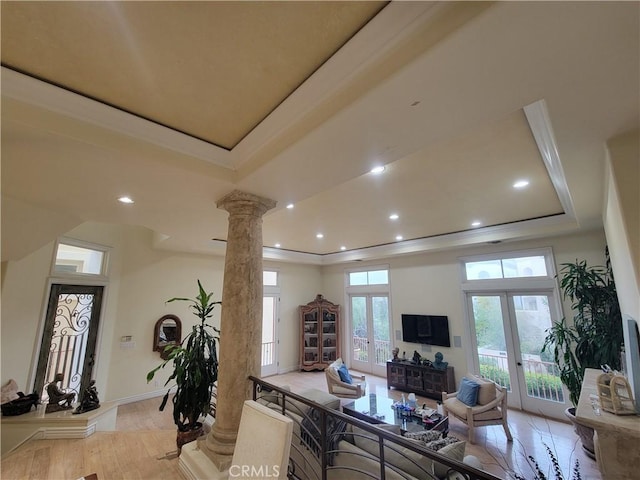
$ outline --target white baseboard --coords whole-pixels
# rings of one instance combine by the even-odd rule
[[[299,371],[300,369],[299,365],[295,365],[293,366],[281,368],[278,369],[278,375],[292,372]]]
[[[154,391],[122,398],[114,400],[119,405],[123,405],[140,401],[146,400],[163,396],[167,392],[168,391],[165,389]],[[172,387],[171,391],[172,393],[176,390]]]

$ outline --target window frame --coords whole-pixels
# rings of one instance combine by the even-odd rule
[[[368,289],[373,288],[383,288],[389,291],[391,282],[390,275],[390,269],[388,264],[383,265],[376,265],[365,267],[345,269],[345,283],[347,289],[360,288],[364,288]],[[369,272],[376,272],[379,271],[387,271],[387,283],[369,283]],[[350,281],[352,273],[362,273],[367,272],[367,283],[365,284],[352,285]]]
[[[544,248],[499,252],[459,257],[459,262],[461,285],[463,291],[487,290],[508,290],[513,289],[516,284],[528,289],[553,288],[556,284],[556,272],[553,251],[551,247],[542,247]],[[546,276],[516,277],[510,277],[483,279],[467,279],[466,264],[474,262],[498,260],[502,261],[514,258],[533,257],[535,256],[543,256],[545,261],[545,265],[547,272]]]
[[[109,276],[110,255],[112,247],[72,238],[68,237],[60,237],[56,240],[53,251],[50,272],[50,276],[55,278],[68,279],[100,281],[107,281]],[[65,245],[94,251],[102,253],[102,257],[100,269],[100,273],[95,273],[75,272],[60,270],[56,269],[60,245]]]

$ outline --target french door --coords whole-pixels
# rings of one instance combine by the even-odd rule
[[[261,351],[261,376],[266,376],[273,375],[278,373],[278,331],[277,331],[279,315],[278,314],[278,295],[264,295],[263,300],[262,344]]]
[[[35,391],[39,393],[43,401],[49,400],[44,386],[52,381],[57,373],[63,373],[61,388],[75,393],[78,401],[81,394],[88,386],[92,376],[100,315],[104,287],[75,285],[53,284],[51,287],[35,380]]]
[[[555,299],[552,292],[528,292],[495,292],[479,293],[467,292],[467,304],[472,332],[471,339],[474,349],[474,368],[476,372],[504,386],[509,390],[508,399],[509,406],[515,408],[556,418],[563,419],[567,396],[560,380],[558,368],[553,361],[552,352],[542,352],[546,331],[556,319]]]
[[[354,294],[349,296],[350,310],[351,340],[349,346],[351,350],[351,367],[356,370],[381,376],[386,376],[386,363],[391,355],[389,299],[388,294]]]

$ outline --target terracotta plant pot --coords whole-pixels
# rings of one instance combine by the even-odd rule
[[[570,420],[574,427],[575,433],[579,436],[585,453],[591,458],[595,460],[596,459],[595,455],[594,438],[594,430],[590,427],[580,424],[575,415],[575,407],[565,409],[565,414]]]
[[[178,455],[181,453],[182,446],[197,439],[199,437],[204,434],[203,428],[203,424],[199,422],[196,424],[196,428],[185,431],[178,430],[176,440]]]

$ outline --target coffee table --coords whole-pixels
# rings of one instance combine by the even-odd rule
[[[420,417],[410,416],[398,416],[392,407],[394,400],[386,397],[378,396],[375,394],[369,394],[343,406],[343,413],[372,424],[394,424],[400,426],[402,433],[408,432],[415,432],[427,430],[437,430],[442,432],[445,436],[448,431],[448,417],[435,413],[430,417],[431,423],[424,423]]]

